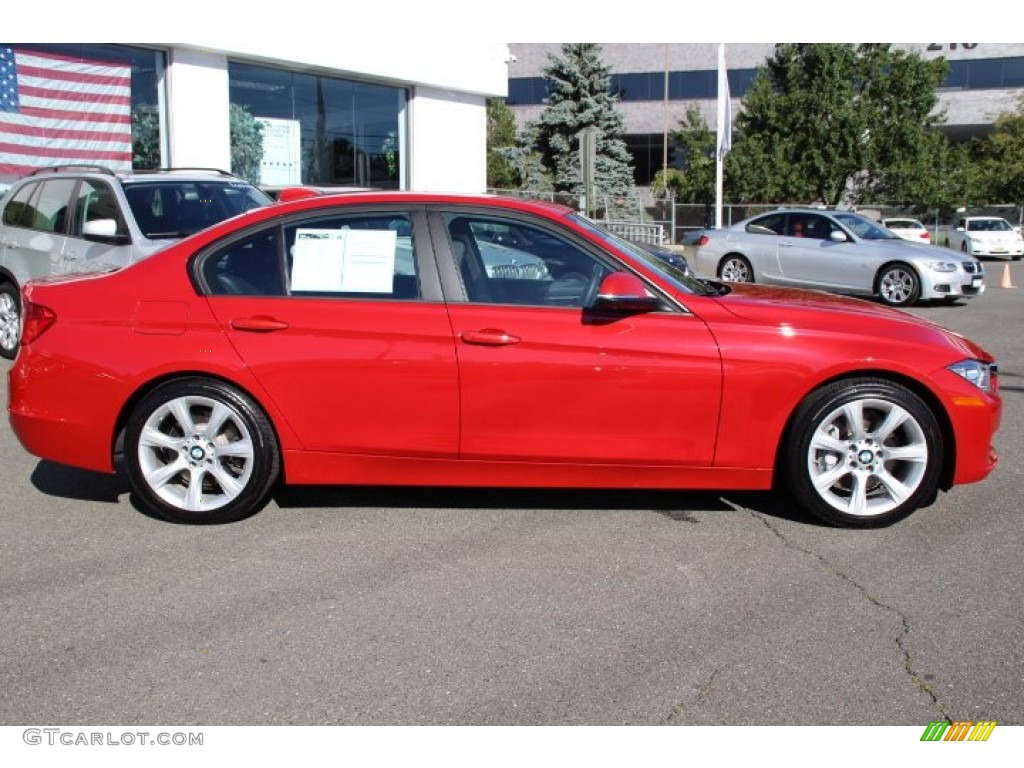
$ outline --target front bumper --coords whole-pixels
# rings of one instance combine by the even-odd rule
[[[950,297],[961,297],[968,298],[980,295],[985,292],[985,270],[983,264],[978,261],[970,261],[965,263],[954,272],[941,272],[926,268],[921,270],[921,298],[926,300]]]

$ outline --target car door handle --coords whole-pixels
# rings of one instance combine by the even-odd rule
[[[520,342],[521,338],[498,329],[483,329],[475,331],[466,331],[461,333],[460,337],[465,343],[478,345],[493,346],[503,346],[515,344]]]
[[[268,316],[252,316],[254,317],[236,318],[231,320],[230,325],[234,330],[257,332],[269,332],[287,329],[289,327],[287,323]]]

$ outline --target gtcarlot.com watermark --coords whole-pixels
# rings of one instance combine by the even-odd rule
[[[27,745],[68,746],[202,746],[204,734],[200,732],[132,731],[91,731],[57,728],[26,728],[22,734],[22,739]]]

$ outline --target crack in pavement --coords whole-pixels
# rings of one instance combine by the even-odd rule
[[[711,675],[704,684],[697,686],[697,692],[695,701],[690,703],[680,701],[672,705],[670,713],[663,721],[664,725],[672,724],[677,718],[683,719],[692,703],[698,705],[704,703],[711,694],[713,687],[713,681],[721,669],[716,667],[712,672]]]
[[[916,670],[909,650],[904,642],[911,630],[909,619],[903,612],[871,595],[865,588],[838,568],[824,557],[792,542],[763,515],[723,499],[728,504],[736,511],[746,512],[759,521],[788,547],[818,560],[827,570],[862,594],[867,601],[874,606],[893,613],[899,620],[901,629],[895,641],[902,656],[904,669],[915,687],[928,696],[943,718],[949,722],[953,722],[949,709],[923,675]]]

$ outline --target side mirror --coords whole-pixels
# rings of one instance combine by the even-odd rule
[[[82,234],[85,239],[96,239],[121,243],[125,243],[130,241],[128,237],[118,235],[117,230],[117,223],[115,219],[97,219],[85,222],[82,227]]]
[[[837,242],[845,242],[849,239],[843,231],[837,230],[833,230],[830,234],[830,240]]]
[[[627,312],[644,312],[657,310],[661,304],[660,300],[648,292],[645,285],[641,279],[632,274],[624,272],[615,272],[608,275],[601,281],[596,298],[593,303],[593,308],[604,310]]]

